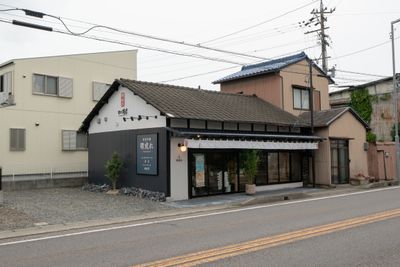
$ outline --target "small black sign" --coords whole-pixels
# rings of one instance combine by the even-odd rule
[[[137,159],[136,161],[137,165],[137,174],[154,175],[158,175],[158,134],[147,134],[145,135],[137,135],[137,143],[136,147]]]

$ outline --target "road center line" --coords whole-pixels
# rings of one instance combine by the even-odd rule
[[[160,266],[164,267],[177,266],[193,266],[212,262],[223,259],[240,255],[289,243],[335,232],[363,225],[398,217],[400,217],[400,209],[396,209],[387,211],[340,221],[333,223],[303,229],[273,236],[266,237],[241,243],[226,246],[188,254],[134,266],[137,267],[141,267]]]
[[[260,209],[282,206],[291,205],[315,201],[345,197],[377,192],[391,190],[395,190],[400,188],[400,186],[394,186],[390,187],[365,191],[342,194],[313,198],[278,203],[265,205],[261,205],[242,208],[220,211],[207,213],[174,218],[156,220],[147,222],[124,225],[105,228],[82,231],[78,232],[55,235],[48,236],[22,240],[0,243],[0,246],[6,246],[27,243],[62,238],[96,233],[116,230],[130,228],[145,226],[156,224],[179,221],[189,220],[198,218],[214,216],[227,214]]]

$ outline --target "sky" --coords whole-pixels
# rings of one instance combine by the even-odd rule
[[[320,59],[321,49],[315,34],[303,34],[310,30],[317,29],[300,27],[299,22],[308,20],[313,16],[309,13],[315,8],[319,8],[319,1],[307,0],[295,0],[275,1],[255,0],[243,1],[213,0],[193,1],[175,0],[163,1],[159,0],[133,1],[118,0],[110,1],[75,0],[63,1],[39,0],[0,0],[0,10],[11,7],[24,8],[42,12],[61,18],[73,32],[82,32],[94,25],[104,25],[132,32],[155,36],[177,41],[237,52],[258,57],[258,58],[223,53],[154,40],[104,29],[91,30],[88,35],[131,44],[129,46],[86,39],[81,37],[21,27],[7,23],[0,23],[1,43],[0,63],[17,58],[136,49],[132,44],[188,54],[196,54],[196,58],[165,53],[138,48],[138,80],[154,82],[160,82],[203,89],[218,90],[220,86],[211,84],[213,81],[237,71],[244,65],[305,51],[312,59]],[[335,80],[338,86],[357,84],[392,75],[392,59],[390,39],[390,22],[400,18],[400,0],[324,0],[324,5],[329,9],[336,8],[335,12],[328,16],[326,24],[330,44],[328,48],[328,66],[337,68]],[[47,16],[42,19],[29,18],[21,11],[0,11],[0,20],[19,20],[49,26],[61,31],[66,30],[59,20]],[[400,22],[395,32],[396,63],[396,68],[400,73]],[[356,74],[351,72],[366,73],[369,75]],[[214,59],[207,60],[198,56]]]

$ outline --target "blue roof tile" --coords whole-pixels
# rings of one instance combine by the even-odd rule
[[[278,71],[292,64],[296,63],[300,61],[308,58],[304,52],[301,53],[285,57],[264,62],[251,65],[243,66],[241,71],[234,73],[223,78],[217,80],[213,82],[215,84],[228,81],[249,77],[273,72]]]

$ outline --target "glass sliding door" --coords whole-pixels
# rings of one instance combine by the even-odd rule
[[[205,164],[206,166],[205,158],[205,154],[203,153],[193,153],[192,157],[191,158],[191,178],[192,190],[191,195],[194,197],[199,196],[203,196],[208,195],[208,180],[206,179]]]
[[[210,195],[215,194],[220,194],[224,192],[224,173],[226,169],[225,167],[226,163],[225,162],[224,153],[208,153],[207,156],[207,165],[208,187],[209,193]]]
[[[330,140],[331,150],[331,180],[332,184],[342,184],[349,183],[349,155],[348,140],[336,139],[338,140]]]
[[[301,171],[302,154],[299,152],[293,152],[292,154],[291,152],[290,159],[291,164],[290,178],[291,182],[301,182],[302,180],[302,173],[301,175],[302,169]]]
[[[290,181],[289,178],[290,172],[289,168],[290,164],[289,157],[289,153],[287,152],[280,152],[279,155],[279,182],[282,183],[288,182]]]
[[[239,192],[240,188],[238,176],[238,152],[234,151],[206,150],[195,150],[190,154],[190,159],[191,187],[191,197],[203,196],[235,192]]]
[[[227,153],[226,156],[226,171],[224,175],[224,187],[226,193],[235,192],[239,192],[238,170],[238,153]]]
[[[255,179],[256,185],[266,185],[268,184],[267,159],[267,155],[266,151],[260,151],[259,154],[259,160],[257,172]]]
[[[247,181],[243,167],[246,150],[218,150],[198,149],[193,150],[189,153],[190,161],[190,189],[191,197],[205,196],[210,195],[239,192],[244,192]],[[282,183],[297,182],[309,179],[309,163],[306,151],[274,151],[260,150],[259,153],[260,158],[255,179],[256,186],[268,185]],[[343,168],[342,173],[347,172]]]
[[[270,184],[279,183],[279,167],[278,152],[269,152],[268,155],[268,183]]]

